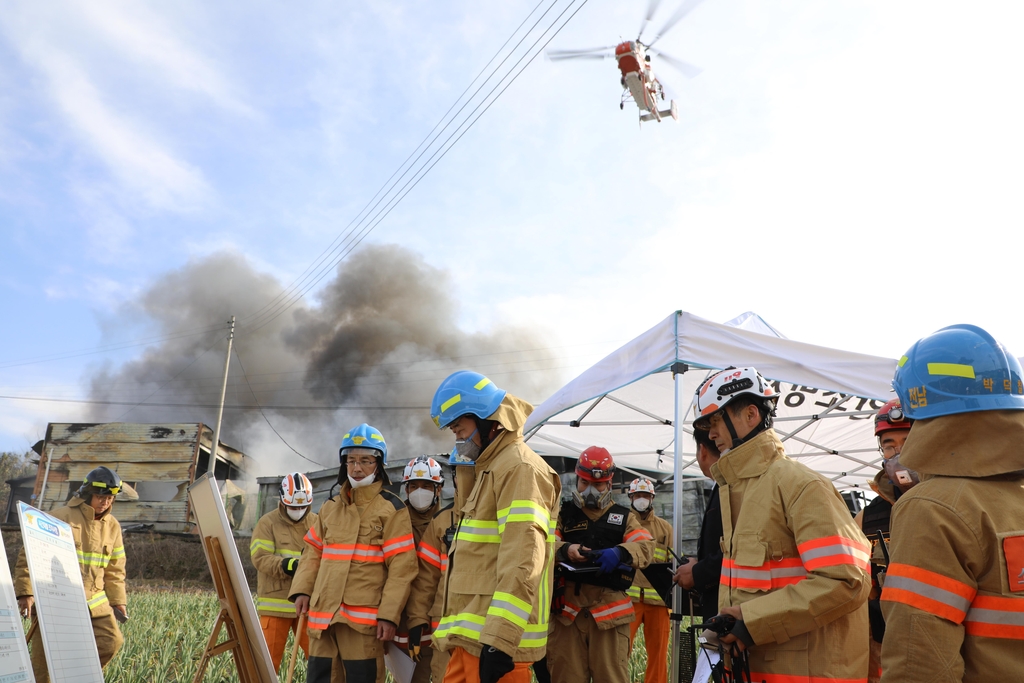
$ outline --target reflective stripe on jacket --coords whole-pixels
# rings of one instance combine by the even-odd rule
[[[626,592],[595,585],[566,581],[565,604],[562,612],[557,618],[562,625],[570,625],[582,611],[587,610],[602,631],[622,624],[631,623],[636,617],[630,596]],[[649,565],[654,554],[655,542],[650,532],[644,529],[636,512],[630,509],[626,517],[622,543],[617,546],[626,550],[632,559],[631,565],[638,569],[636,576],[641,576],[639,569]],[[559,516],[556,532],[556,551],[560,557],[565,557],[564,552],[559,552],[566,544],[562,539],[563,519]],[[583,512],[592,523],[606,514],[611,505],[603,509],[582,508]]]
[[[442,579],[448,568],[448,551],[443,537],[456,521],[456,512],[454,506],[448,506],[439,512],[425,529],[417,550],[419,571],[413,583],[406,609],[409,627],[439,623],[443,608]]]
[[[435,645],[444,652],[458,646],[479,657],[482,645],[492,646],[511,655],[515,661],[535,662],[546,654],[553,572],[554,517],[557,513],[561,487],[558,475],[523,442],[521,429],[532,406],[507,393],[497,411],[490,417],[504,428],[475,462],[476,481],[462,508],[459,526],[449,556],[442,620],[434,634]]]
[[[92,617],[105,616],[113,613],[111,605],[126,605],[125,570],[126,560],[120,523],[112,515],[112,507],[100,519],[96,519],[94,509],[81,498],[72,497],[67,505],[46,513],[69,524],[72,529],[88,605]],[[23,548],[19,553],[14,572],[16,596],[20,597],[33,595],[26,559]]]
[[[332,623],[344,623],[361,633],[375,635],[377,620],[387,620],[397,625],[417,568],[412,530],[408,511],[401,499],[383,488],[380,482],[354,490],[346,480],[337,496],[324,503],[315,522],[309,527],[299,565],[292,582],[290,600],[301,594],[310,596],[308,623],[311,635],[316,638]]]
[[[1024,411],[984,411],[917,421],[901,453],[901,462],[914,462],[922,481],[899,498],[892,511],[890,551],[891,555],[880,598],[887,628],[882,647],[882,682],[918,683],[940,681],[972,682],[1020,679],[1024,646],[1024,472]],[[956,477],[948,473],[959,468],[970,476]]]
[[[258,572],[256,605],[258,613],[264,616],[295,617],[294,603],[288,599],[291,591],[292,578],[285,573],[282,567],[282,561],[289,558],[300,558],[305,545],[303,539],[308,530],[317,520],[318,516],[310,510],[300,521],[295,522],[288,517],[283,505],[279,504],[277,508],[261,517],[254,528],[250,544],[250,556]]]
[[[723,455],[711,470],[720,486],[724,547],[719,606],[742,605],[743,620],[755,644],[749,651],[752,679],[793,683],[866,681],[868,665],[868,620],[866,599],[870,588],[869,545],[838,492],[827,479],[787,457],[774,430],[768,430]]]
[[[641,526],[652,536],[655,544],[651,563],[669,563],[669,549],[672,545],[672,527],[669,522],[655,515],[652,511],[648,510],[645,516],[634,512],[638,518]],[[642,572],[638,571],[634,579],[634,583],[627,592],[633,602],[643,602],[650,605],[665,606],[664,602],[653,588]]]

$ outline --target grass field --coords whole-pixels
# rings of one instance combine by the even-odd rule
[[[219,611],[219,604],[213,591],[190,589],[134,591],[129,596],[130,620],[122,626],[126,644],[105,671],[105,683],[150,683],[157,681],[168,683],[191,683],[197,669],[199,660]],[[204,679],[205,683],[233,683],[238,681],[230,653],[212,659]],[[630,658],[630,681],[642,681],[647,659],[641,630]],[[300,652],[293,683],[305,683],[305,666],[303,656]],[[283,681],[287,666],[287,655],[293,646],[290,642],[279,678]]]

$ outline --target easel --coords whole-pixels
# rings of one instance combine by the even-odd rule
[[[260,683],[254,653],[245,630],[241,625],[242,619],[234,590],[231,583],[219,540],[211,535],[203,539],[212,570],[212,576],[221,606],[221,610],[201,659],[193,683],[201,683],[209,662],[212,658],[225,652],[231,651],[241,683]],[[222,626],[227,630],[228,639],[217,645]]]

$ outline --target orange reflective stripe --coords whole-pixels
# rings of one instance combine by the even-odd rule
[[[383,545],[383,558],[389,558],[402,552],[415,551],[415,541],[412,533],[387,540]]]
[[[772,673],[759,673],[751,672],[751,680],[760,681],[764,681],[764,683],[866,683],[868,677],[858,678],[836,678],[817,676],[795,675]]]
[[[899,602],[946,619],[956,624],[963,622],[977,590],[968,585],[934,572],[909,565],[891,562],[888,567],[881,597],[882,601]]]
[[[417,556],[429,564],[440,569],[442,568],[442,558],[440,553],[434,548],[425,542],[422,541],[417,552]]]
[[[816,539],[799,544],[797,548],[806,569],[812,571],[824,567],[847,564],[857,566],[866,572],[870,572],[870,546],[842,536],[830,536]]]
[[[578,616],[580,609],[581,608],[565,600],[563,607],[563,613],[568,616],[573,620]]]
[[[728,587],[761,590],[770,590],[797,583],[807,577],[807,571],[798,557],[765,562],[761,567],[752,567],[737,565],[733,559],[723,559],[720,583]]]
[[[323,550],[323,542],[317,535],[313,527],[310,527],[307,533],[304,537],[304,541],[318,550]]]
[[[365,625],[376,625],[378,612],[377,608],[368,606],[348,606],[342,603],[339,609],[339,615],[350,622]]]
[[[653,540],[653,536],[645,529],[641,528],[629,533],[624,536],[624,542],[638,542],[642,541]]]
[[[964,623],[966,631],[969,635],[997,638],[1024,640],[1024,597],[1003,597],[978,595],[972,602]]]
[[[308,627],[315,630],[325,630],[333,618],[333,613],[321,612],[315,612],[311,610],[308,613]]]
[[[323,550],[323,561],[357,561],[379,563],[384,561],[384,554],[380,546],[361,544],[327,544]]]
[[[557,540],[562,540],[562,536],[561,531],[556,528],[555,532],[555,536]]]
[[[607,604],[597,609],[591,609],[590,612],[596,623],[609,620],[616,618],[625,614],[634,612],[633,604],[631,599],[627,597],[626,599]]]

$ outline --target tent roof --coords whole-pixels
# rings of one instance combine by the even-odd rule
[[[879,458],[872,427],[872,416],[891,395],[890,382],[896,367],[895,360],[837,350],[787,339],[754,313],[745,314],[725,324],[714,323],[679,310],[582,373],[534,409],[524,429],[533,448],[545,454],[575,457],[588,446],[596,444],[609,448],[620,467],[646,470],[664,481],[672,476],[674,457],[675,392],[672,369],[683,371],[683,431],[692,436],[691,397],[711,370],[732,366],[754,366],[775,385],[780,397],[776,429],[786,444],[788,454],[832,479],[837,487],[863,486],[874,475]],[[695,462],[694,443],[689,437],[682,445],[682,476],[702,476]]]

